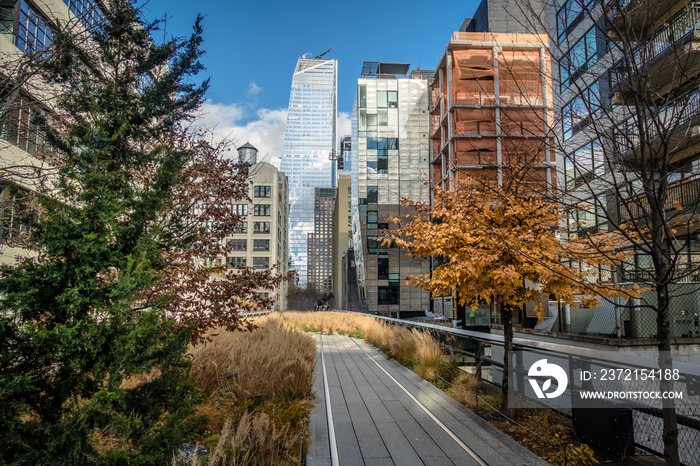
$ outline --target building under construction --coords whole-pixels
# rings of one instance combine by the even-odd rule
[[[455,189],[458,181],[467,175],[484,179],[498,180],[500,185],[513,172],[509,169],[528,167],[524,172],[527,180],[539,185],[553,186],[556,179],[555,157],[548,131],[553,115],[548,35],[477,32],[454,32],[435,72],[431,91],[431,147],[432,181],[446,189]]]

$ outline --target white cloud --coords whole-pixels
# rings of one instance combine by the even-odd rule
[[[351,135],[351,117],[350,113],[344,112],[339,112],[337,119],[337,135],[339,140],[343,138],[343,137],[347,135]]]
[[[244,121],[249,114],[240,104],[220,104],[207,101],[202,107],[197,123],[201,127],[212,131],[217,139],[228,139],[238,146],[249,142],[258,149],[259,154],[258,161],[265,161],[271,163],[282,155],[282,151],[287,112],[286,109],[259,109],[254,112],[254,117]]]
[[[287,113],[287,109],[259,109],[255,111],[253,118],[246,118],[251,114],[240,104],[220,104],[207,101],[202,107],[197,122],[198,126],[212,131],[218,140],[228,139],[238,146],[249,142],[258,149],[259,153],[258,161],[265,161],[279,167],[279,162],[282,152]],[[337,133],[338,139],[350,134],[351,128],[350,114],[346,112],[339,112],[337,123]]]
[[[249,85],[249,87],[247,91],[247,95],[251,96],[256,95],[262,92],[263,88],[258,86],[255,82],[251,81]]]

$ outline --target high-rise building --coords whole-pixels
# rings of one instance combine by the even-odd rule
[[[600,270],[601,276],[622,283],[641,283],[653,289],[642,293],[639,303],[657,303],[656,290],[668,284],[668,332],[680,342],[687,338],[700,336],[697,314],[689,311],[700,296],[700,233],[697,228],[700,198],[699,101],[700,58],[696,51],[699,34],[700,4],[686,1],[650,2],[609,1],[599,5],[583,0],[559,0],[550,11],[550,34],[552,45],[554,86],[559,98],[556,102],[559,182],[569,204],[568,233],[581,237],[604,231],[616,231],[624,224],[636,228],[645,239],[628,246],[634,253],[619,271]],[[635,306],[604,304],[598,308],[567,313],[551,329],[566,333],[603,336],[620,340],[658,338],[656,304]]]
[[[248,194],[249,200],[242,200],[237,204],[231,206],[233,212],[246,218],[235,233],[226,238],[231,251],[224,261],[231,267],[244,266],[260,269],[268,269],[275,266],[278,274],[286,274],[288,269],[288,185],[286,176],[269,163],[257,161],[257,149],[249,143],[238,148],[239,162],[251,164],[247,167],[251,186]],[[260,290],[261,295],[274,298],[273,310],[286,311],[288,281],[283,281],[271,294],[270,290]]]
[[[313,284],[316,290],[324,293],[333,290],[332,275],[332,228],[336,189],[331,187],[324,188],[314,188],[314,232],[308,235],[308,283]]]
[[[290,213],[289,220],[290,254],[294,267],[298,273],[300,286],[306,284],[308,277],[308,235],[314,233],[314,188],[333,186],[332,165],[331,157],[335,156],[337,106],[337,61],[332,59],[312,59],[303,57],[298,60],[292,80],[284,142],[280,168],[288,177],[290,190]]]
[[[425,290],[405,285],[405,278],[411,274],[416,275],[429,272],[428,260],[411,259],[398,248],[383,245],[381,230],[393,227],[390,217],[406,215],[406,208],[400,205],[401,198],[430,202],[430,191],[425,182],[429,175],[428,148],[430,126],[428,113],[429,97],[428,80],[419,78],[412,78],[409,74],[410,64],[365,62],[357,86],[357,92],[352,115],[352,158],[351,167],[352,179],[353,239],[361,306],[363,310],[401,317],[408,317],[422,314],[429,305],[429,295]]]

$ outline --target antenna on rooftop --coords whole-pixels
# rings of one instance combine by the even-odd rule
[[[319,55],[318,55],[314,58],[319,59],[320,59],[325,55],[330,52],[333,48],[334,47],[332,47],[327,50]]]

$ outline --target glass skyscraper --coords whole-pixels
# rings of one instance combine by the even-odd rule
[[[290,218],[290,228],[289,232],[290,252],[294,267],[299,272],[299,285],[307,284],[308,262],[307,253],[308,235],[314,233],[314,187],[332,187],[332,162],[329,157],[335,151],[337,108],[337,61],[332,59],[311,59],[302,57],[298,60],[292,81],[280,171],[286,173],[289,180]]]

